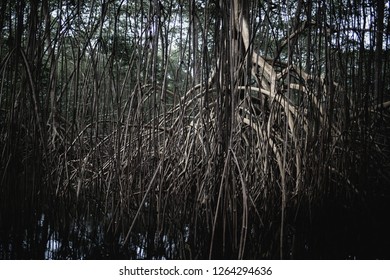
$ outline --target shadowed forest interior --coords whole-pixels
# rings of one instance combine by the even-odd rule
[[[308,0],[286,1],[192,0],[188,1],[158,0],[141,1],[115,0],[19,0],[0,3],[0,259],[379,259],[390,258],[390,231],[387,222],[390,205],[390,7],[385,0]]]

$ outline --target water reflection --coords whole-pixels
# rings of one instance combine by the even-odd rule
[[[17,218],[10,212],[6,220],[3,211],[1,232],[0,253],[0,259],[44,259],[48,260],[63,259],[164,259],[174,258],[178,252],[174,242],[167,235],[139,230],[131,235],[130,241],[123,247],[124,235],[121,231],[116,232],[111,225],[106,224],[107,219],[103,219],[98,213],[85,215],[77,211],[74,216],[63,208],[58,208],[51,211],[35,213]],[[185,239],[188,240],[188,226],[184,231]]]
[[[13,197],[9,195],[9,199],[0,198],[0,259],[45,259],[49,260],[64,259],[208,259],[210,250],[210,232],[201,219],[193,224],[187,223],[192,219],[173,218],[174,209],[161,220],[161,224],[157,225],[157,211],[152,207],[152,203],[143,209],[138,217],[128,240],[124,242],[137,209],[129,209],[127,213],[116,211],[115,202],[111,208],[92,199],[81,200],[71,199],[44,200],[28,198],[24,196]],[[294,259],[387,259],[390,246],[388,237],[390,232],[383,224],[389,209],[387,196],[380,200],[373,200],[368,206],[349,209],[338,203],[313,207],[311,212],[303,210],[294,214],[294,223],[286,228],[286,257]],[[250,216],[245,252],[248,259],[278,259],[278,231],[279,221],[262,225],[253,221],[254,216]],[[236,254],[230,248],[232,239],[224,238],[224,227],[217,224],[212,259],[235,258]],[[371,212],[366,210],[370,204]],[[230,245],[223,247],[224,243]]]

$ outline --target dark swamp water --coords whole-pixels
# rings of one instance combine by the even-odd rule
[[[77,210],[73,206],[59,202],[48,207],[41,208],[37,207],[21,209],[10,205],[8,209],[2,209],[0,235],[1,240],[0,249],[0,257],[4,259],[141,259],[146,258],[145,245],[147,241],[147,234],[138,234],[139,240],[132,245],[123,246],[123,237],[115,233],[112,225],[93,209],[91,205],[85,204],[87,211]]]
[[[208,259],[210,234],[200,223],[197,232],[204,235],[196,240],[205,239],[204,244],[198,244],[191,236],[194,231],[185,224],[175,233],[156,231],[155,220],[145,205],[145,212],[138,217],[139,222],[133,229],[128,242],[124,244],[124,239],[131,222],[122,220],[120,225],[112,218],[112,214],[104,211],[104,205],[93,199],[87,199],[76,201],[69,199],[52,199],[42,196],[22,195],[26,188],[16,188],[7,194],[9,199],[1,199],[0,226],[0,259],[180,259],[191,258]],[[312,206],[310,213],[305,210],[295,212],[294,224],[287,225],[287,235],[285,247],[288,251],[285,258],[307,259],[390,259],[390,230],[388,224],[388,213],[390,213],[389,192],[384,192],[377,195],[371,195],[362,203],[356,203],[355,207],[346,207],[341,201],[329,201],[320,206]],[[244,257],[250,259],[263,257],[273,259],[278,257],[276,253],[260,253],[258,248],[268,248],[260,244],[256,244],[256,235],[260,234],[261,228],[253,226],[248,236],[246,253]],[[217,241],[213,258],[236,258],[228,252],[219,252]],[[276,229],[268,235],[278,234]],[[197,252],[196,256],[190,252]]]

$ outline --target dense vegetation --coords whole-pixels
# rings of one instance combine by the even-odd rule
[[[1,1],[0,14],[0,257],[5,258],[143,258],[193,259],[222,258],[242,259],[257,258],[387,258],[390,252],[389,231],[385,224],[390,192],[390,7],[384,0],[208,1],[41,0]]]

